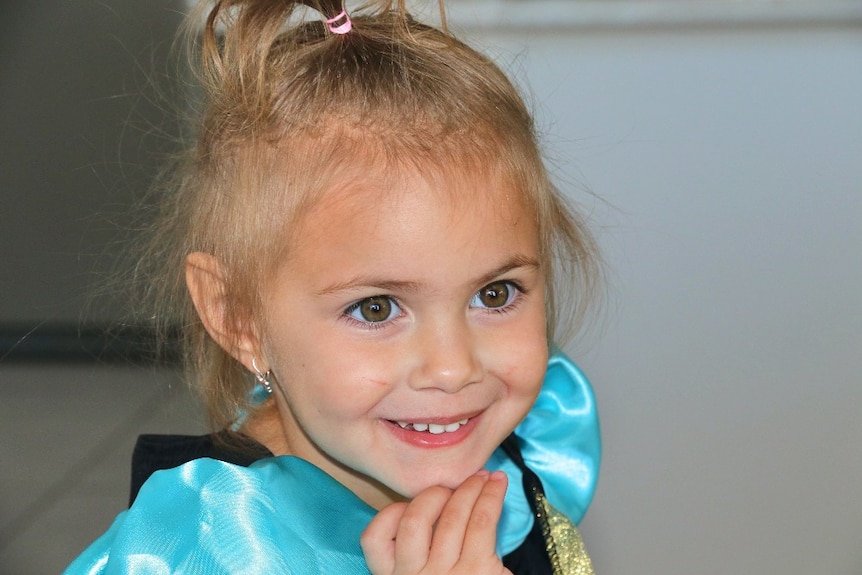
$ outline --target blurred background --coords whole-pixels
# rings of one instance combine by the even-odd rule
[[[603,326],[567,348],[594,381],[603,423],[604,458],[599,490],[582,528],[598,574],[862,574],[862,255],[862,2],[840,0],[604,0],[462,0],[449,2],[452,28],[499,60],[526,87],[559,185],[583,208],[600,239],[612,275]],[[120,245],[134,240],[131,207],[145,192],[179,134],[175,111],[183,106],[185,86],[172,81],[178,66],[169,49],[187,3],[177,0],[43,1],[0,5],[0,401],[0,572],[25,575],[58,572],[101,532],[128,502],[129,452],[139,432],[203,432],[203,417],[175,370],[150,366],[132,343],[146,334],[116,329],[125,312],[122,297],[92,293],[117,264]]]

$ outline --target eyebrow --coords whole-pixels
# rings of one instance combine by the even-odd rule
[[[394,280],[385,280],[367,275],[359,275],[346,281],[333,284],[318,291],[316,295],[329,295],[340,292],[367,287],[372,287],[383,291],[392,292],[396,291],[403,292],[415,292],[419,290],[421,285],[419,282]]]
[[[538,259],[519,254],[518,253],[502,265],[485,274],[478,279],[477,284],[481,286],[491,282],[498,277],[516,269],[524,268],[533,269],[539,269],[541,266]]]
[[[383,279],[375,276],[360,274],[348,280],[330,285],[318,291],[316,295],[327,295],[359,288],[372,287],[383,291],[396,292],[418,292],[422,286],[421,282]],[[498,277],[516,269],[525,268],[537,269],[541,267],[538,259],[519,254],[516,254],[504,263],[479,277],[476,281],[476,285],[481,286],[491,282]]]

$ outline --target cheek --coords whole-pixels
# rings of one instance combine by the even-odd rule
[[[547,367],[548,353],[548,345],[544,311],[543,306],[534,305],[533,309],[507,331],[504,339],[500,343],[500,355],[507,363],[513,378],[518,381],[527,389],[540,385]],[[538,379],[539,384],[533,383]]]
[[[353,415],[363,415],[369,413],[374,407],[389,391],[391,387],[387,382],[378,378],[374,379],[356,374],[346,376],[342,374],[338,380],[332,379],[325,381],[319,381],[319,386],[317,391],[319,411],[335,415],[340,414],[346,416]],[[338,377],[337,373],[332,377]]]
[[[524,358],[523,362],[516,368],[515,372],[510,380],[515,388],[513,392],[522,397],[528,399],[531,403],[538,394],[541,388],[547,368],[547,361],[546,348],[542,349],[536,349],[534,353],[529,356]]]
[[[361,353],[349,346],[340,346],[336,343],[318,347],[303,355],[301,361],[288,362],[286,366],[293,378],[294,388],[291,397],[301,403],[306,404],[313,398],[313,408],[315,413],[339,416],[368,412],[391,387],[390,383],[395,378],[391,372],[393,363],[379,353]]]
[[[548,354],[548,348],[544,330],[540,329],[534,337],[522,339],[507,350],[506,356],[508,360],[507,380],[509,381],[510,393],[531,403],[538,394],[541,388],[547,368]]]

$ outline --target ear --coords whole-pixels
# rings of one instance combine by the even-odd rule
[[[194,252],[187,256],[185,266],[185,276],[187,287],[196,310],[207,332],[221,347],[251,371],[252,361],[260,348],[258,339],[250,322],[232,322],[228,320],[225,282],[222,266],[215,256],[201,252]]]

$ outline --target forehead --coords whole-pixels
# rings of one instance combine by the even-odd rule
[[[366,264],[377,266],[389,273],[419,276],[432,269],[469,276],[467,270],[497,265],[514,256],[536,258],[539,251],[537,227],[522,194],[505,178],[461,171],[423,175],[413,172],[386,172],[381,170],[367,169],[335,183],[316,196],[296,223],[285,250],[286,261],[301,265],[357,267]]]
[[[523,225],[535,219],[523,192],[516,187],[512,181],[495,170],[471,171],[462,167],[449,170],[437,169],[422,172],[365,165],[358,167],[317,194],[298,224],[297,229],[324,223],[331,225],[350,224],[355,226],[364,223],[373,228],[380,224],[380,220],[408,219],[419,229],[422,221],[431,217],[432,213],[442,216],[453,225],[464,219],[470,219],[477,225],[503,227]]]

